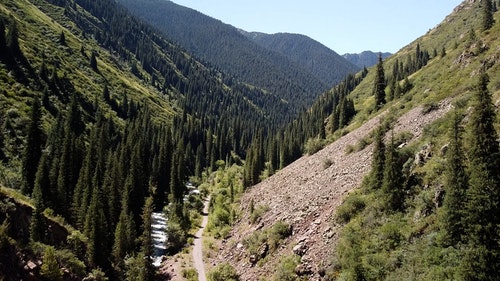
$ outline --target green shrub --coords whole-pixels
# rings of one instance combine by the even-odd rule
[[[324,147],[325,143],[326,142],[322,139],[315,137],[317,138],[309,138],[305,144],[304,148],[304,152],[309,155],[312,155],[320,150]]]
[[[168,227],[166,231],[167,233],[168,239],[166,243],[167,252],[172,253],[174,253],[180,250],[187,242],[187,237],[185,232],[179,224],[173,221],[169,221]]]
[[[189,268],[187,269],[183,269],[181,273],[183,278],[187,279],[189,281],[198,281],[198,272],[193,268]]]
[[[346,223],[350,221],[354,216],[364,209],[366,204],[364,198],[360,195],[354,194],[350,194],[345,200],[337,209],[336,216],[337,221],[341,223]]]
[[[294,281],[307,280],[306,277],[300,278],[295,272],[296,267],[298,266],[300,261],[300,257],[296,256],[289,256],[282,259],[273,276],[273,280],[278,281]]]
[[[240,280],[239,276],[234,268],[234,267],[227,263],[224,263],[220,264],[215,267],[208,273],[207,278],[208,281],[238,281]]]
[[[269,210],[269,206],[265,205],[260,205],[256,207],[255,207],[253,211],[250,215],[250,220],[252,224],[259,220],[262,215]]]

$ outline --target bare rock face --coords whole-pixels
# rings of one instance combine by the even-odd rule
[[[302,256],[306,253],[307,249],[307,246],[302,242],[294,246],[292,250],[294,254],[301,256]]]
[[[234,266],[242,280],[258,280],[262,277],[268,278],[273,275],[282,258],[297,255],[301,256],[301,263],[296,269],[297,274],[307,275],[307,280],[321,280],[320,267],[324,277],[326,268],[331,266],[330,262],[342,226],[335,223],[335,211],[349,193],[359,186],[363,178],[371,169],[372,145],[368,145],[361,151],[346,153],[348,147],[356,144],[379,126],[382,115],[373,119],[312,155],[304,156],[262,182],[250,188],[241,198],[242,218],[234,227],[228,240],[221,247],[219,254],[209,261],[213,264],[227,262]],[[288,237],[272,252],[264,246],[254,256],[246,257],[250,264],[256,264],[262,255],[266,257],[266,262],[258,266],[250,266],[236,257],[245,251],[235,246],[257,230],[272,227],[277,221],[284,221],[292,226],[292,234]],[[450,100],[446,99],[438,104],[431,112],[423,113],[422,106],[411,110],[395,122],[394,133],[408,132],[414,137],[406,142],[410,143],[421,136],[424,127],[445,114],[451,107]],[[269,210],[263,214],[257,225],[250,222],[250,204],[253,200]],[[326,160],[333,165],[324,166]],[[429,155],[424,154],[424,159]]]

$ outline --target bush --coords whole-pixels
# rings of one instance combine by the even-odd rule
[[[361,195],[353,194],[348,196],[344,202],[337,208],[336,217],[337,221],[341,223],[347,223],[357,214],[362,210],[364,209],[366,204],[364,199]]]
[[[234,268],[234,267],[227,263],[222,263],[213,268],[208,274],[207,279],[209,281],[238,281],[240,280],[239,276]]]
[[[182,277],[189,281],[198,281],[198,273],[195,268],[191,268],[187,269],[183,269],[182,272]]]
[[[303,279],[296,274],[295,270],[299,263],[300,259],[300,257],[296,256],[290,256],[282,259],[273,276],[273,280],[280,281],[293,281],[306,280],[308,279]]]
[[[187,242],[187,239],[185,231],[182,228],[178,223],[169,220],[169,224],[166,233],[167,231],[168,241],[167,239],[166,246],[167,252],[172,253],[178,252]]]
[[[324,147],[324,140],[319,138],[309,138],[306,143],[304,149],[306,154],[312,155],[320,150]]]
[[[255,208],[254,208],[253,212],[251,212],[250,216],[250,220],[252,224],[259,220],[262,215],[269,210],[269,206],[265,205],[260,205]]]

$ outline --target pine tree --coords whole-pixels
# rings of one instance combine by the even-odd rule
[[[61,31],[59,38],[59,43],[64,46],[66,46],[66,40],[65,35],[63,31]]]
[[[23,159],[22,168],[22,187],[21,189],[24,194],[29,194],[32,192],[36,175],[38,164],[40,160],[42,152],[42,147],[44,136],[41,127],[41,106],[38,97],[35,97],[33,103],[31,111],[30,121]]]
[[[48,280],[55,281],[57,281],[62,280],[63,276],[63,272],[62,271],[59,267],[59,265],[56,259],[55,253],[55,249],[51,246],[47,246],[44,252],[43,258],[43,262],[40,271],[40,275]]]
[[[376,73],[373,91],[373,93],[375,97],[375,105],[377,109],[381,108],[386,102],[385,96],[385,92],[386,84],[384,70],[382,58],[381,54],[379,54],[378,61],[376,68]]]
[[[33,192],[31,196],[33,199],[34,204],[34,208],[32,214],[30,228],[30,236],[31,240],[36,241],[44,241],[46,228],[43,212],[46,206],[45,201],[45,196],[44,194],[45,190],[50,183],[48,175],[49,174],[48,167],[48,158],[45,153],[40,160],[40,164],[37,171],[35,184]]]
[[[89,264],[94,267],[99,266],[104,268],[108,267],[109,257],[109,237],[107,231],[107,221],[103,209],[102,193],[99,186],[94,186],[93,188],[91,200],[86,215],[84,229],[84,234],[88,237],[89,241],[86,254]]]
[[[446,193],[445,194],[443,205],[442,225],[444,233],[444,245],[456,245],[460,242],[465,232],[465,224],[464,219],[463,204],[466,200],[466,194],[468,187],[468,178],[465,169],[464,161],[465,157],[462,147],[462,129],[461,125],[462,117],[457,111],[453,118],[449,137],[450,141],[446,155],[446,168],[444,188]]]
[[[402,186],[402,172],[401,167],[399,163],[399,154],[394,144],[394,138],[392,135],[390,145],[386,149],[384,170],[384,174],[382,186],[382,191],[385,196],[386,200],[385,204],[387,210],[392,211],[396,211],[402,209],[404,198],[404,192]]]
[[[96,55],[95,51],[94,50],[91,54],[90,61],[90,66],[94,71],[98,71],[98,69]]]
[[[470,136],[469,147],[470,171],[469,188],[467,194],[466,215],[466,235],[469,247],[466,256],[463,260],[462,267],[466,280],[490,280],[491,276],[496,276],[500,269],[500,247],[498,237],[498,227],[500,223],[500,177],[498,168],[500,164],[500,155],[498,137],[494,127],[495,111],[487,86],[489,81],[488,74],[482,73],[475,91],[475,101],[470,118],[469,132]]]
[[[113,266],[115,270],[119,274],[123,274],[125,268],[124,259],[126,255],[132,253],[134,248],[135,232],[135,226],[133,220],[133,216],[130,212],[128,205],[129,205],[129,194],[130,186],[125,186],[122,196],[121,209],[119,218],[114,235],[114,242],[112,250],[112,254]]]
[[[17,25],[15,18],[11,16],[10,23],[7,34],[6,35],[6,45],[10,50],[10,51],[13,56],[17,56],[21,54],[21,52],[18,39],[19,33]]]
[[[155,270],[152,264],[153,247],[152,240],[152,225],[153,199],[152,197],[148,197],[145,202],[142,214],[143,226],[143,232],[141,236],[141,245],[140,254],[144,256],[143,261],[141,273],[137,280],[141,281],[154,280],[154,276]]]
[[[482,0],[483,4],[483,8],[482,29],[484,31],[488,30],[494,25],[493,10],[493,6],[491,0]]]
[[[385,156],[386,151],[384,141],[383,139],[384,135],[384,130],[380,127],[375,131],[374,149],[373,147],[372,165],[371,178],[372,180],[370,184],[372,189],[380,189],[382,186],[384,178]]]

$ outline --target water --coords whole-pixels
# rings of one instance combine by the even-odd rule
[[[166,215],[162,212],[152,212],[152,231],[153,251],[154,249],[153,256],[153,265],[158,268],[161,264],[162,259],[166,249],[165,244],[167,240],[166,230],[167,228],[167,219]]]

